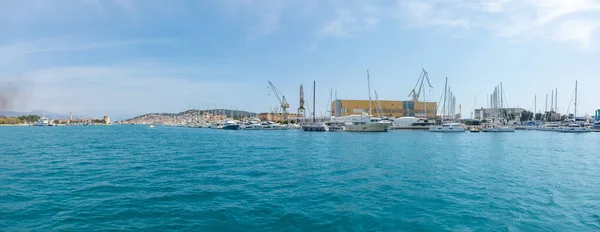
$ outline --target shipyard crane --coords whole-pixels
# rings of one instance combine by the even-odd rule
[[[422,67],[422,71],[414,89],[410,92],[409,97],[413,97],[414,102],[415,101],[419,101],[419,98],[424,87],[424,81],[426,80],[429,87],[432,88],[433,88],[431,84],[429,79],[428,72],[423,68]]]
[[[274,86],[274,84],[269,81],[268,82],[270,87],[272,91],[278,100],[282,109],[283,113],[283,116],[284,120],[287,120],[287,109],[289,108],[289,104],[286,99],[284,95]]]
[[[304,86],[300,85],[300,93],[299,104],[298,113],[301,117],[305,117],[305,112],[304,103],[305,105],[304,94],[303,87]]]

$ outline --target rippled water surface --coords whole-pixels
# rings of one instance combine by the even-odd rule
[[[333,231],[388,231],[392,230],[441,231],[600,231],[600,134],[562,134],[550,132],[524,131],[502,134],[469,133],[453,134],[436,134],[425,132],[355,133],[313,133],[297,131],[230,131],[203,129],[131,126],[100,126],[96,127],[0,127],[0,231],[90,231],[94,230],[153,231],[189,230],[210,231]]]

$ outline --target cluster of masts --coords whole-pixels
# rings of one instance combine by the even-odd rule
[[[444,88],[443,101],[441,101],[442,107],[442,120],[444,120],[444,118],[452,118],[456,116],[456,105],[457,103],[456,98],[451,90],[450,86],[448,86],[448,78],[446,78],[445,86]],[[460,105],[459,103],[459,114],[460,112]]]

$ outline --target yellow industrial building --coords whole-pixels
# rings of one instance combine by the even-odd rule
[[[402,117],[407,116],[429,118],[435,118],[437,115],[437,102],[399,101],[379,100],[379,105],[381,113],[381,116],[390,117]],[[346,116],[354,114],[369,113],[369,100],[336,100],[331,103],[332,115],[337,117]],[[372,114],[377,116],[377,108],[378,104],[377,101],[371,101]]]

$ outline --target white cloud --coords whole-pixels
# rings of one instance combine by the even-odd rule
[[[355,35],[363,31],[371,29],[376,26],[379,22],[379,18],[370,16],[359,16],[353,11],[346,9],[337,9],[335,18],[324,25],[320,32],[325,35],[335,37],[350,37]]]
[[[440,26],[445,26],[456,27],[466,29],[470,28],[470,21],[458,16],[454,15],[454,12],[445,10],[447,7],[446,3],[442,3],[434,1],[429,2],[423,1],[401,0],[397,3],[400,9],[399,13],[400,15],[408,18],[411,24],[419,27]]]
[[[473,8],[474,9],[479,10],[485,12],[490,12],[495,13],[500,12],[504,10],[505,5],[513,1],[514,0],[475,0],[477,1],[473,1],[472,5],[469,6]]]
[[[534,8],[537,13],[537,18],[535,22],[538,24],[545,24],[566,15],[579,12],[592,11],[596,11],[600,10],[600,5],[597,1],[593,0],[529,0],[529,4]]]
[[[592,48],[596,38],[594,33],[597,26],[596,22],[600,21],[600,0],[524,0],[520,1],[512,0],[445,0],[427,0],[423,1],[405,0],[398,0],[398,6],[401,14],[412,25],[420,27],[446,27],[466,30],[477,29],[490,32],[490,33],[516,41],[541,39],[550,37],[558,41],[578,43],[581,48],[586,49]]]

